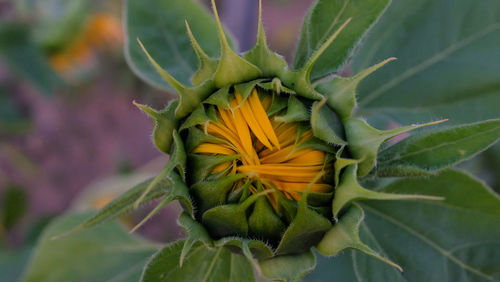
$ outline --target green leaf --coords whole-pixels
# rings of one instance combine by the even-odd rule
[[[215,22],[208,11],[195,0],[127,0],[125,10],[125,24],[126,32],[125,55],[132,70],[140,77],[149,83],[157,87],[168,90],[172,90],[149,62],[136,40],[138,38],[144,43],[152,57],[175,78],[184,84],[189,84],[192,76],[196,72],[198,64],[197,55],[192,47],[185,25],[186,20],[189,24],[192,32],[198,43],[209,57],[219,57],[219,43],[217,37],[217,31]]]
[[[27,263],[31,256],[32,246],[19,248],[13,250],[5,249],[0,246],[0,281],[7,282],[14,282],[19,281],[19,277],[21,277],[24,269]]]
[[[289,282],[293,282],[298,281],[305,275],[314,269],[316,262],[316,258],[314,253],[310,250],[300,254],[279,256],[269,259],[259,261],[260,267],[262,271],[263,275],[273,280]]]
[[[394,182],[381,191],[391,193],[419,193],[444,197],[445,201],[421,202],[364,202],[362,206],[366,213],[366,230],[371,237],[371,241],[376,243],[386,254],[404,269],[403,275],[407,281],[499,281],[500,249],[500,198],[481,182],[459,171],[446,170],[439,175],[424,179],[405,179]],[[355,260],[356,271],[363,280],[374,276],[373,271],[387,271],[383,268],[363,268],[364,262]]]
[[[32,2],[33,6],[26,2],[30,7],[25,8],[30,11],[26,14],[32,16],[34,11],[36,11],[35,21],[32,25],[32,36],[35,42],[49,52],[59,51],[67,47],[83,33],[89,19],[92,15],[92,4],[84,0],[75,0],[71,1],[61,0],[41,0]]]
[[[51,95],[53,91],[61,82],[53,71],[41,49],[30,37],[28,26],[17,24],[4,24],[0,23],[0,57],[8,66],[10,70],[21,78],[26,80],[33,84],[38,90],[47,96]]]
[[[328,281],[351,282],[357,282],[358,280],[354,271],[352,263],[351,253],[356,251],[341,252],[338,256],[333,257],[329,257],[317,256],[317,264],[314,270],[304,278],[305,281],[316,282]]]
[[[25,273],[23,281],[29,282],[48,281],[138,281],[142,268],[146,261],[156,250],[157,246],[135,236],[129,235],[124,228],[115,222],[100,226],[96,228],[55,240],[51,240],[54,236],[74,227],[87,217],[88,213],[66,215],[57,219],[50,224],[41,236]]]
[[[353,249],[364,253],[390,265],[396,267],[399,271],[403,271],[400,266],[385,258],[362,242],[359,237],[359,228],[364,218],[364,212],[358,205],[354,204],[349,209],[332,228],[328,231],[320,242],[316,247],[319,252],[320,253],[326,256],[334,256],[346,249]]]
[[[183,265],[179,267],[179,258],[183,247],[184,241],[177,241],[168,245],[156,253],[147,264],[144,269],[141,281],[146,282],[158,282],[167,281],[171,282],[194,281],[234,281],[239,282],[254,281],[253,272],[252,267],[245,257],[231,252],[227,248],[221,247],[210,249],[201,243],[196,243],[191,250],[185,257]]]
[[[337,71],[340,66],[351,57],[352,53],[356,50],[363,35],[377,19],[389,2],[389,0],[345,0],[341,1],[331,0],[318,0],[313,3],[304,20],[301,32],[298,47],[295,56],[294,67],[299,68],[303,67],[311,56],[327,39],[332,34],[349,18],[353,18],[351,22],[326,51],[320,56],[311,73],[311,79],[317,79],[325,76]]]
[[[119,216],[132,210],[136,201],[144,192],[152,181],[153,180],[148,180],[139,184],[134,187],[111,201],[98,212],[87,219],[76,228],[69,231],[62,232],[55,237],[64,237],[73,233],[96,226],[101,223],[111,221]],[[164,192],[158,184],[145,196],[141,202],[143,204],[151,201],[164,195]]]
[[[378,165],[376,169],[376,173],[381,176],[426,175],[447,167],[455,165],[476,155],[495,143],[500,137],[500,119],[464,125],[416,135],[406,139],[380,152],[378,156]]]
[[[403,124],[446,118],[450,119],[449,124],[456,124],[498,118],[498,105],[500,105],[500,63],[500,54],[497,49],[500,44],[500,3],[495,0],[484,0],[479,6],[476,1],[466,0],[453,1],[453,13],[450,12],[450,1],[446,0],[401,0],[393,2],[384,15],[371,31],[353,63],[354,73],[386,58],[394,56],[399,59],[375,73],[362,82],[359,88],[359,115],[391,119]]]

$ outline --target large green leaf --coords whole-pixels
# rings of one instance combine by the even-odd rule
[[[28,26],[17,24],[10,24],[0,23],[0,59],[5,62],[13,73],[33,84],[36,88],[44,94],[50,95],[57,85],[61,82],[51,68],[40,47],[36,45],[30,37]]]
[[[359,282],[356,277],[352,263],[351,251],[344,251],[338,255],[330,258],[322,256],[318,254],[317,256],[317,264],[314,270],[304,278],[304,281],[311,282],[322,282],[326,281],[337,282]]]
[[[404,270],[403,275],[407,281],[500,281],[500,198],[482,183],[459,171],[447,170],[437,176],[426,179],[409,179],[396,181],[383,189],[384,192],[399,193],[420,193],[445,197],[445,201],[421,202],[367,202],[364,206],[366,213],[366,232],[371,238],[392,260],[401,265]],[[362,277],[371,277],[371,271],[369,267],[360,267],[369,261],[355,263]],[[381,272],[385,266],[380,266]]]
[[[237,282],[254,281],[252,266],[244,256],[233,253],[226,248],[222,247],[209,249],[202,243],[196,243],[184,259],[181,267],[179,263],[180,256],[183,248],[184,241],[176,241],[157,252],[147,264],[144,269],[141,281],[146,282],[152,282],[169,281],[173,282],[192,281],[233,281]]]
[[[5,249],[0,246],[0,281],[5,282],[12,282],[19,281],[19,277],[21,276],[26,265],[31,255],[32,247],[25,247],[13,250]]]
[[[428,0],[417,1],[409,0],[399,0],[393,2],[379,22],[374,27],[353,63],[354,73],[389,57],[398,57],[397,61],[390,64],[378,71],[361,83],[359,91],[360,116],[374,115],[395,120],[403,124],[446,118],[451,119],[446,125],[494,118],[498,118],[500,101],[500,53],[498,49],[500,42],[500,2],[496,0]]]
[[[34,40],[47,51],[52,52],[67,48],[83,31],[92,11],[91,9],[92,5],[90,1],[82,0],[74,0],[70,1],[64,0],[37,0],[30,3],[24,3],[26,10],[31,12],[36,11],[35,21],[31,28]]]
[[[378,156],[378,164],[376,168],[376,174],[384,176],[396,176],[429,174],[453,165],[470,158],[483,151],[500,139],[500,119],[487,121],[449,128],[413,136],[404,140],[393,146],[381,151]]]
[[[54,236],[74,227],[87,217],[89,213],[71,214],[57,219],[49,225],[40,238],[25,274],[23,281],[29,282],[34,281],[38,282],[43,281],[60,282],[73,281],[138,281],[143,266],[147,260],[156,250],[157,246],[135,236],[129,235],[125,229],[116,222],[111,223],[55,240],[50,239]]]
[[[197,56],[192,47],[186,28],[185,21],[188,22],[193,33],[202,49],[211,57],[218,57],[220,48],[215,21],[204,7],[195,0],[127,0],[125,14],[126,41],[125,46],[125,52],[128,63],[137,75],[153,85],[163,89],[171,90],[170,86],[164,81],[151,64],[135,39],[140,39],[153,58],[175,78],[184,84],[190,84],[190,79],[197,69],[198,65]]]
[[[359,252],[345,253],[328,260],[320,259],[318,267],[311,275],[306,277],[310,281],[322,281],[326,276],[331,281],[349,282],[354,281],[395,282],[404,281],[426,282],[457,281],[500,281],[500,198],[482,183],[459,171],[447,170],[438,175],[425,179],[407,179],[396,181],[381,191],[393,193],[419,193],[445,197],[445,201],[407,202],[367,202],[363,204],[366,212],[365,223],[361,225],[360,234],[361,240],[379,253],[388,257],[403,267],[403,272]]]
[[[313,3],[306,16],[303,24],[299,42],[295,57],[294,67],[299,68],[304,66],[309,58],[326,40],[331,35],[348,19],[352,17],[352,19],[348,26],[342,31],[332,44],[320,57],[316,63],[311,73],[311,79],[316,79],[332,73],[338,70],[339,66],[346,61],[357,48],[360,39],[376,20],[388,4],[389,0],[318,0]]]

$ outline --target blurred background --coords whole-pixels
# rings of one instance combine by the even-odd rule
[[[0,0],[0,266],[0,282],[19,276],[37,237],[49,221],[65,211],[101,207],[118,194],[159,172],[169,158],[155,149],[151,141],[152,121],[132,104],[133,100],[161,109],[176,95],[155,89],[137,78],[128,67],[123,53],[122,0],[97,1],[81,0]],[[286,57],[291,62],[303,18],[313,0],[266,0],[263,9],[263,19],[271,48]],[[249,49],[254,43],[257,24],[258,2],[254,0],[218,0],[218,8],[223,22],[239,42],[240,52]],[[151,239],[164,242],[173,240],[184,233],[175,224],[179,207],[170,205],[138,231]],[[485,180],[499,192],[499,184],[495,174],[483,174],[483,167],[499,168],[499,145],[462,166]],[[121,219],[125,224],[132,225],[148,212],[148,206]]]

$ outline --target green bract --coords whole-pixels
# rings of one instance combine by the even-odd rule
[[[373,10],[365,18],[359,1],[316,1],[305,20],[294,68],[289,68],[283,58],[269,49],[260,16],[255,47],[239,56],[232,48],[220,22],[215,5],[212,0],[215,22],[208,21],[207,25],[216,27],[221,54],[206,54],[186,20],[187,33],[194,51],[185,63],[191,65],[196,55],[198,67],[191,75],[192,86],[175,78],[176,69],[163,68],[148,52],[148,43],[139,36],[138,43],[158,76],[147,71],[140,74],[157,85],[164,85],[157,78],[161,78],[180,96],[160,111],[144,105],[135,104],[154,120],[153,140],[159,151],[171,155],[168,164],[156,178],[137,186],[111,202],[98,213],[74,230],[81,230],[113,218],[141,204],[160,198],[158,205],[133,231],[173,200],[179,200],[184,209],[178,221],[186,233],[186,239],[169,245],[153,256],[142,274],[142,281],[233,279],[234,271],[246,273],[241,281],[253,281],[251,266],[260,274],[272,279],[291,281],[298,279],[314,268],[315,258],[312,247],[325,256],[334,256],[347,249],[356,250],[389,264],[402,271],[397,260],[393,262],[381,251],[361,241],[365,206],[371,210],[379,207],[372,200],[423,200],[438,204],[445,199],[440,193],[420,193],[415,189],[385,189],[381,191],[365,188],[362,183],[378,176],[408,176],[429,175],[468,158],[483,150],[498,140],[500,133],[499,120],[494,120],[458,128],[439,130],[409,138],[392,147],[380,149],[387,140],[415,129],[439,123],[446,120],[382,130],[373,127],[356,114],[356,89],[364,78],[395,58],[388,58],[349,77],[337,76],[339,67],[350,55],[349,50],[358,45],[359,39],[385,9],[389,1],[374,1]],[[302,166],[289,167],[291,161],[267,167],[265,150],[284,151],[286,141],[294,146],[287,156],[307,151],[321,156],[322,164],[309,165],[306,157]],[[272,136],[281,126],[289,126],[294,130],[291,138],[286,134]],[[172,11],[195,4],[188,0],[185,7],[173,0]],[[327,28],[315,28],[319,20],[333,21]],[[138,53],[128,53],[136,68],[145,66],[136,64]],[[444,140],[452,145],[444,149],[438,144]],[[255,152],[256,160],[251,158],[248,143]],[[195,18],[197,29],[207,28]],[[482,137],[478,139],[464,138],[469,134]],[[197,6],[192,12],[194,16],[202,11]],[[283,175],[289,178],[289,186],[284,185]],[[139,3],[129,0],[129,9]],[[228,260],[234,263],[234,268],[227,267]],[[202,257],[212,262],[206,266]],[[228,125],[225,129],[217,128],[221,124]],[[334,11],[339,14],[331,15],[325,11]],[[255,105],[264,105],[262,111]]]

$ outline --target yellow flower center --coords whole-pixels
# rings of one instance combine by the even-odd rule
[[[210,122],[204,126],[205,132],[226,142],[224,143],[203,143],[195,148],[194,153],[212,155],[242,155],[236,160],[219,165],[211,172],[218,173],[226,171],[227,175],[238,173],[246,174],[246,179],[241,180],[234,184],[233,190],[239,188],[250,180],[257,180],[257,186],[254,182],[249,186],[250,192],[255,193],[262,189],[276,189],[289,199],[300,200],[303,191],[316,192],[332,192],[332,186],[324,182],[322,175],[332,166],[325,163],[325,152],[318,150],[299,146],[313,136],[312,131],[308,130],[299,134],[299,123],[276,122],[266,114],[272,103],[271,96],[267,95],[261,99],[255,89],[244,102],[239,92],[235,92],[235,98],[230,102],[231,109],[218,108],[218,122]],[[274,208],[277,209],[277,199],[273,192],[266,195]]]

